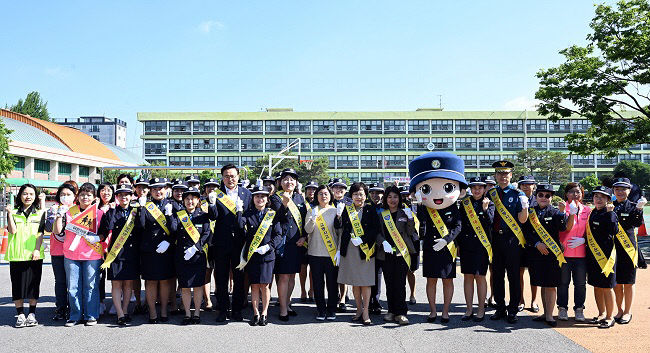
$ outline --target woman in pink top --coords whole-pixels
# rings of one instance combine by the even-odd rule
[[[564,250],[564,256],[567,262],[562,268],[561,272],[561,282],[557,292],[558,319],[564,321],[568,320],[568,291],[571,278],[573,278],[574,290],[574,302],[575,320],[581,322],[586,321],[583,312],[586,293],[586,268],[585,251],[586,247],[585,243],[586,237],[585,231],[588,219],[591,209],[582,204],[584,194],[584,190],[583,186],[575,182],[569,182],[565,188],[565,200],[569,203],[576,201],[579,207],[573,228],[570,230],[559,233],[561,244]],[[565,212],[569,212],[568,206]]]
[[[70,229],[71,222],[77,214],[82,213],[90,207],[97,207],[92,204],[95,199],[95,186],[90,183],[84,183],[79,189],[77,197],[78,204],[67,211],[66,205],[59,206],[59,211],[53,229],[54,233],[59,233],[65,229],[65,238],[63,246],[64,264],[66,272],[70,310],[69,318],[65,325],[67,327],[73,326],[84,318],[86,326],[94,326],[97,322],[100,309],[99,290],[99,268],[102,263],[103,249],[101,245],[96,247],[103,240],[96,234],[103,212],[97,208],[95,220],[90,225],[89,233],[77,234]],[[66,226],[63,225],[62,217],[66,217]]]

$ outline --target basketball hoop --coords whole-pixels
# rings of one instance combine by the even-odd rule
[[[299,164],[304,164],[306,169],[309,170],[311,170],[313,163],[314,160],[308,159],[310,160],[299,160]]]

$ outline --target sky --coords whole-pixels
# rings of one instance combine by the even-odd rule
[[[12,105],[32,91],[38,91],[47,102],[50,115],[55,118],[102,115],[127,121],[127,147],[140,153],[142,125],[137,122],[137,112],[259,111],[269,107],[290,107],[297,111],[408,111],[423,107],[438,107],[441,99],[444,110],[530,110],[538,83],[536,71],[563,63],[558,51],[573,44],[584,45],[595,7],[593,1],[434,1],[356,1],[352,0],[274,1],[17,1],[1,0],[0,5],[3,20],[0,30],[0,105]]]

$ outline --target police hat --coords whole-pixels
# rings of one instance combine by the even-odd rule
[[[519,179],[518,184],[537,184],[537,182],[535,180],[534,176],[530,175],[525,175],[527,176],[521,176]]]
[[[319,186],[319,185],[316,181],[312,180],[310,181],[305,185],[305,189],[310,188],[318,188]]]
[[[201,194],[198,188],[194,187],[188,187],[187,189],[183,191],[182,197],[184,198],[188,195],[193,195],[199,197],[200,197]]]
[[[275,182],[275,178],[269,175],[265,177],[264,177],[263,181],[266,182]]]
[[[330,187],[342,187],[347,189],[347,186],[344,180],[340,178],[333,178],[331,181]]]
[[[468,185],[469,186],[486,186],[486,182],[480,177],[476,176],[478,177],[474,177],[470,178]]]
[[[261,186],[255,185],[250,190],[252,195],[259,194],[265,195],[269,195],[270,191],[270,188],[265,186]]]
[[[408,195],[410,194],[409,190],[409,186],[407,185],[400,187],[400,194],[403,195]]]
[[[485,177],[481,177],[481,180],[485,182],[488,185],[495,185],[497,184],[493,177],[491,176],[483,176]]]
[[[131,194],[133,190],[132,191],[132,186],[129,184],[120,184],[119,186],[118,184],[116,191],[115,189],[115,194],[124,193],[126,193]]]
[[[511,172],[514,167],[514,165],[512,162],[504,160],[500,160],[502,161],[497,161],[492,164],[492,167],[496,169],[494,170],[497,172],[507,172],[505,173]]]
[[[596,193],[598,193],[603,194],[607,196],[611,199],[612,197],[612,190],[609,188],[603,185],[597,187],[593,190],[592,195]]]
[[[178,179],[174,179],[173,185],[172,186],[172,190],[179,189],[183,190],[187,190],[188,188],[188,186],[186,182],[182,180]]]
[[[414,192],[417,185],[423,181],[434,178],[443,178],[459,182],[461,188],[467,188],[467,183],[464,176],[464,162],[460,157],[448,152],[428,152],[412,160],[409,164],[410,186],[410,191]]]
[[[138,177],[140,178],[136,179],[134,186],[149,186],[149,184],[148,180],[142,177]]]
[[[219,182],[218,180],[214,178],[210,178],[211,179],[207,179],[209,180],[205,182],[204,186],[219,186]]]
[[[368,186],[369,192],[377,192],[384,193],[385,191],[384,187],[383,187],[378,183],[370,183]]]
[[[157,177],[149,180],[149,187],[152,188],[161,188],[166,186],[166,179],[164,178],[157,178]]]
[[[290,175],[291,176],[295,179],[297,180],[298,179],[298,175],[296,171],[292,168],[287,168],[283,170],[282,171],[280,174],[280,179],[284,178],[286,175]]]
[[[545,183],[541,183],[537,185],[537,190],[536,188],[535,194],[542,192],[548,192],[554,194],[555,192],[553,185]]]
[[[165,183],[167,187],[171,187],[173,185],[173,181],[167,178],[165,178]]]
[[[615,178],[613,181],[613,187],[621,187],[632,188],[632,185],[629,179],[624,177],[618,177],[620,178]]]
[[[200,179],[195,175],[189,175],[185,177],[185,181],[188,183],[200,183]]]

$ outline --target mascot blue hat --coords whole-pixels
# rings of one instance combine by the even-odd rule
[[[467,183],[464,174],[464,162],[460,157],[448,152],[429,152],[416,158],[409,163],[410,187],[410,191],[414,192],[417,185],[423,181],[434,178],[441,178],[458,181],[462,188],[467,188]]]

